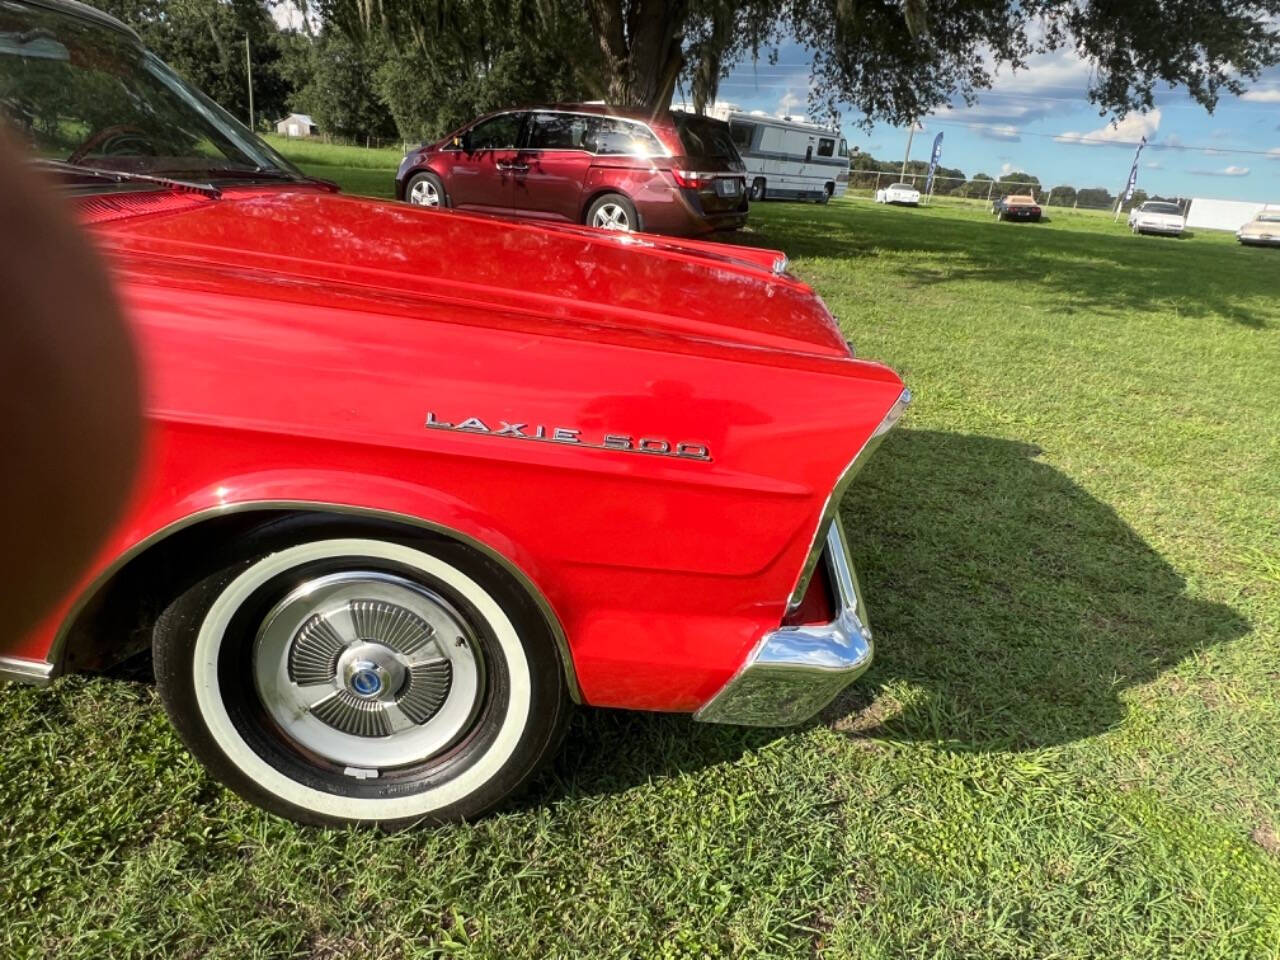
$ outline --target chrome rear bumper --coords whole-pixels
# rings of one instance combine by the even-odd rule
[[[829,521],[822,556],[839,612],[833,622],[818,626],[783,627],[765,635],[726,685],[694,715],[697,721],[759,726],[780,726],[801,723],[819,711],[869,667],[873,654],[872,637],[838,515]]]
[[[839,504],[852,479],[904,413],[911,400],[910,390],[904,390],[841,476],[824,506],[815,536],[788,603],[788,613],[798,609],[814,574],[824,564],[837,613],[835,620],[823,625],[785,626],[764,635],[728,682],[693,715],[698,721],[760,726],[781,726],[801,723],[815,714],[869,667],[873,654],[872,636],[838,511]]]

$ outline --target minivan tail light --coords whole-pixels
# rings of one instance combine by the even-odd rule
[[[709,184],[715,178],[715,174],[696,171],[672,169],[672,173],[677,183],[680,187],[696,189]]]

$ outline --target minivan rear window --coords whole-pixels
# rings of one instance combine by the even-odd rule
[[[686,155],[690,157],[710,158],[734,161],[741,161],[740,155],[734,144],[728,124],[707,118],[675,111],[672,115]]]

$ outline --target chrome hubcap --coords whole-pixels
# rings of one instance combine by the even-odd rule
[[[606,203],[596,210],[593,220],[593,226],[605,229],[629,231],[631,227],[626,209],[615,203]]]
[[[440,206],[440,200],[439,191],[432,181],[424,179],[414,183],[410,190],[410,202],[416,205],[431,206]]]
[[[253,670],[256,689],[266,709],[285,735],[303,748],[336,762],[364,771],[421,762],[450,746],[466,729],[480,702],[484,670],[474,636],[462,615],[444,598],[416,582],[381,571],[354,571],[322,576],[299,585],[267,615],[255,642]]]

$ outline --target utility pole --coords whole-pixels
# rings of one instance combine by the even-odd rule
[[[900,174],[900,179],[905,180],[907,167],[909,159],[912,143],[917,121],[913,120],[909,126],[909,134],[906,152]]]
[[[254,115],[252,73],[249,35],[246,34],[245,40],[246,62],[246,68],[248,92],[249,115],[249,130],[254,130]]]

